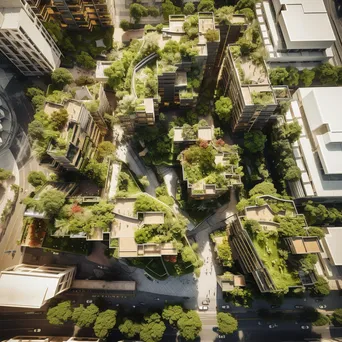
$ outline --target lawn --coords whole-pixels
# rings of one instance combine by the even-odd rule
[[[141,189],[139,188],[129,170],[124,166],[123,166],[119,175],[118,190],[126,193],[128,197],[134,196],[135,195],[139,193],[141,193]]]
[[[284,259],[280,257],[278,253],[278,249],[277,245],[278,239],[276,238],[267,238],[265,247],[256,239],[253,239],[253,243],[258,254],[265,266],[269,272],[277,288],[281,289],[287,287],[301,285],[300,279],[297,274],[290,272]]]

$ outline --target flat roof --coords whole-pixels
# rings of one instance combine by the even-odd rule
[[[281,5],[285,5],[285,9],[281,10],[281,15],[284,21],[285,27],[281,28],[285,29],[291,42],[316,42],[320,45],[319,43],[324,41],[333,42],[335,41],[335,36],[332,29],[329,18],[324,5],[323,0],[280,0]]]
[[[334,265],[342,265],[342,251],[341,247],[342,235],[342,227],[335,227],[331,228],[326,228],[328,234],[326,234],[324,239],[329,249],[331,257],[332,257]]]
[[[37,275],[33,276],[28,274],[18,274],[10,272],[8,273],[2,272],[0,278],[0,306],[24,307],[31,308],[40,308],[46,301],[54,296],[58,286],[59,278],[53,277],[44,277],[44,275]]]
[[[164,219],[165,213],[163,212],[144,212],[143,215],[143,219],[142,223],[145,224],[164,224]]]
[[[317,237],[312,237],[308,236],[310,237],[292,237],[291,239],[294,250],[296,254],[317,253],[323,252],[322,251],[319,241]]]
[[[13,8],[15,7],[7,8],[3,8],[0,4],[0,12],[2,15],[2,23],[0,20],[0,29],[6,30],[5,29],[11,30],[14,29],[18,29],[20,20],[20,16],[22,9],[20,8]]]
[[[317,88],[299,88],[297,92],[299,100],[301,101],[309,128],[316,140],[319,155],[323,167],[326,174],[342,174],[342,125],[340,105],[340,100],[342,96],[342,87],[321,87]]]

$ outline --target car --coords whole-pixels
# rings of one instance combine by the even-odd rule
[[[275,309],[280,308],[280,305],[271,305],[271,309]]]
[[[205,305],[209,305],[210,301],[209,299],[206,299],[202,301],[202,304]]]
[[[294,308],[297,309],[302,309],[305,307],[302,305],[295,305]]]
[[[32,331],[36,332],[41,332],[41,329],[39,328],[37,328]]]
[[[321,305],[319,305],[319,309],[326,309],[327,307],[327,305],[323,304]]]
[[[218,335],[218,338],[220,339],[224,339],[227,337],[224,335]]]
[[[200,307],[199,305],[199,310],[202,311],[206,311],[210,308],[207,306],[205,306],[201,305]]]
[[[93,300],[86,300],[86,303],[89,304],[93,303]]]
[[[309,326],[301,326],[301,329],[306,330],[310,329],[309,328]]]
[[[228,310],[230,308],[229,305],[223,305],[221,308],[224,310]]]
[[[269,327],[271,329],[278,327],[278,325],[276,324],[270,324]]]

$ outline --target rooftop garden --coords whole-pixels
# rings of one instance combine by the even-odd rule
[[[135,81],[135,87],[136,93],[138,98],[155,98],[158,93],[158,85],[156,73],[156,67],[157,66],[153,65],[151,67],[147,66],[142,69],[136,74]]]
[[[220,139],[209,143],[201,141],[182,152],[182,160],[181,162],[184,169],[184,178],[192,184],[195,184],[201,181],[207,184],[214,184],[219,188],[227,188],[230,184],[230,177],[226,177],[225,174],[232,172],[232,168],[236,174],[240,173],[241,171],[239,167],[239,157],[237,151],[237,146],[230,146],[226,144]],[[214,157],[222,155],[222,162],[216,162]]]
[[[227,267],[231,267],[233,265],[233,261],[231,249],[228,240],[227,231],[225,230],[221,230],[219,231],[215,231],[214,233],[210,234],[211,240],[215,243],[216,247],[217,255],[220,260],[221,261],[223,266]]]
[[[118,179],[117,190],[116,197],[130,197],[135,195],[141,192],[141,190],[137,184],[130,171],[127,167],[122,166],[122,168],[119,174]]]
[[[275,102],[273,94],[270,90],[270,92],[263,91],[259,92],[254,91],[251,95],[252,95],[252,100],[255,105],[262,105],[264,106],[270,104],[274,104]]]

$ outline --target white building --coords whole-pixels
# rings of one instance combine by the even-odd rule
[[[298,67],[311,67],[318,63],[327,61],[334,56],[331,47],[335,40],[335,38],[323,0],[273,0],[271,1],[264,1],[256,5],[257,18],[261,29],[262,37],[265,47],[268,53],[268,60],[272,66],[279,66],[280,63],[284,65],[294,64]]]
[[[42,75],[48,73],[59,67],[60,63],[61,52],[49,34],[45,29],[25,0],[0,0],[0,50],[19,70],[23,75],[30,76]]]
[[[297,165],[302,171],[301,181],[290,183],[292,195],[297,198],[307,198],[318,197],[327,202],[333,202],[338,199],[342,200],[342,124],[340,104],[342,96],[342,87],[318,87],[316,88],[301,88],[296,91],[293,97],[298,101],[292,101],[290,109],[286,116],[286,120],[290,122],[296,119],[302,127],[302,133],[298,141],[293,144],[293,149],[294,155]]]
[[[72,266],[48,265],[35,265],[21,264],[6,269],[0,273],[0,306],[28,308],[41,308],[49,300],[70,288],[72,282],[76,272],[76,267]]]

